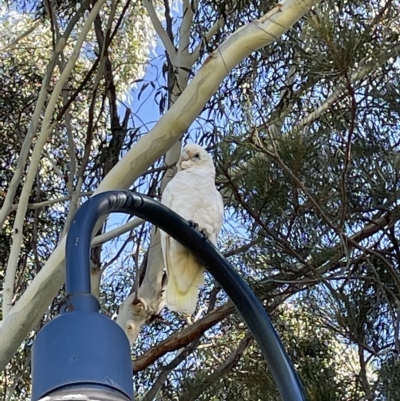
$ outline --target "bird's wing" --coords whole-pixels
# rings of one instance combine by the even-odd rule
[[[169,309],[187,314],[192,314],[196,308],[198,295],[199,286],[204,283],[203,273],[204,269],[195,257],[185,248],[172,238],[168,236],[166,242],[166,248],[165,257],[168,279],[166,294],[166,301]]]
[[[203,268],[191,253],[166,233],[161,230],[160,235],[164,261],[168,277],[168,281],[166,291],[166,301],[169,309],[175,311],[189,314],[193,313],[197,305],[198,287],[204,282],[203,275]],[[186,219],[190,219],[191,211],[193,207],[187,192],[188,184],[188,175],[178,173],[170,182],[165,189],[162,198],[162,203],[176,212]]]
[[[205,230],[210,241],[215,244],[222,224],[223,214],[223,202],[221,196],[215,187],[213,169],[187,170],[178,172],[165,188],[162,198],[162,203],[170,208],[187,220],[191,220],[198,224],[200,230]],[[168,276],[168,282],[166,292],[166,298],[168,309],[190,314],[194,312],[197,303],[198,291],[199,286],[204,283],[203,273],[204,269],[197,259],[185,248],[167,234],[162,233],[161,240],[164,260]]]
[[[192,219],[199,225],[199,229],[204,229],[206,232],[209,240],[216,246],[218,235],[222,226],[224,211],[224,207],[222,197],[218,190],[216,188],[213,180],[208,179],[204,179],[202,184],[200,181],[199,188],[203,189],[201,198],[200,197],[195,205],[194,217]]]

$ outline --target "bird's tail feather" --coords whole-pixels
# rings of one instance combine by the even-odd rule
[[[185,293],[183,293],[179,290],[174,276],[169,277],[166,290],[166,302],[169,309],[173,311],[179,312],[190,315],[194,313],[197,303],[199,288],[200,285],[204,283],[203,272],[201,271],[198,279],[193,282],[193,283]]]

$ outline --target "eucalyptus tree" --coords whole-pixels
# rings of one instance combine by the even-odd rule
[[[34,149],[16,163],[19,149],[10,156],[4,192],[8,191],[2,207],[4,246],[0,255],[8,265],[3,300],[0,363],[3,368],[23,341],[22,351],[28,348],[35,329],[53,314],[49,306],[63,284],[63,235],[79,203],[78,198],[88,192],[130,187],[157,197],[172,175],[182,137],[203,143],[213,151],[218,165],[218,183],[226,204],[226,222],[219,248],[246,278],[273,317],[305,385],[310,399],[395,399],[396,381],[390,379],[399,349],[398,183],[398,99],[399,2],[328,1],[242,2],[185,1],[178,4],[165,1],[161,4],[144,1],[144,9],[166,52],[160,82],[138,82],[134,102],[152,87],[162,116],[150,130],[113,119],[119,112],[114,106],[131,78],[129,66],[122,75],[114,68],[132,60],[135,54],[130,45],[113,47],[112,32],[127,34],[125,13],[141,10],[135,4],[82,3],[88,10],[81,24],[74,7],[40,8],[40,26],[48,24],[52,42],[48,58],[61,67],[42,86],[42,98],[33,96],[32,113],[22,114],[26,120],[21,142],[38,138]],[[94,292],[102,273],[109,266],[99,298],[111,315],[131,284],[133,292],[121,306],[118,321],[132,340],[136,387],[138,399],[239,399],[278,398],[267,369],[233,305],[209,275],[191,326],[163,307],[163,268],[156,231],[134,218],[125,228],[93,238],[96,245],[124,231],[142,226],[126,235],[120,250],[109,256],[110,247],[92,251]],[[76,24],[71,47],[87,34],[82,61],[72,50],[63,57],[60,47],[69,23]],[[80,142],[74,157],[68,137],[68,114],[74,126],[97,127],[82,135],[76,130]],[[27,205],[44,203],[44,217],[26,214]],[[25,263],[18,244],[24,245],[28,269],[19,268],[14,282],[15,263]],[[27,356],[19,352],[13,361],[23,372]],[[75,171],[59,190],[54,183],[71,170]],[[23,374],[19,389],[28,393],[29,382]],[[105,27],[101,35],[97,15],[101,15]],[[81,68],[87,73],[79,75],[79,63],[89,62]],[[32,232],[32,241],[18,236]],[[41,83],[44,68],[34,77]],[[39,180],[38,198],[32,184]],[[6,374],[3,386],[13,382]],[[59,207],[62,198],[72,203]],[[69,63],[74,67],[63,75]],[[111,84],[120,77],[120,86]],[[5,291],[13,287],[11,298]],[[49,230],[56,225],[65,229]]]

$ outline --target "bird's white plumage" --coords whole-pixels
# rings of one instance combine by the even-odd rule
[[[183,148],[178,164],[178,172],[165,188],[162,198],[162,203],[167,206],[186,219],[198,223],[198,229],[204,231],[211,242],[216,244],[223,218],[223,203],[222,198],[215,186],[215,168],[211,156],[200,146],[196,144],[189,144]],[[161,231],[161,245],[168,276],[168,282],[166,290],[166,303],[170,310],[190,314],[194,312],[197,302],[199,286],[204,283],[203,273],[205,269],[194,256],[165,232]]]

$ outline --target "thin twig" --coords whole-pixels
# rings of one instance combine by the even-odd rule
[[[233,350],[223,363],[208,376],[198,385],[195,387],[190,389],[190,392],[186,392],[179,397],[179,401],[194,401],[203,393],[207,390],[211,388],[213,384],[217,382],[234,368],[238,363],[246,349],[250,346],[253,341],[253,337],[251,333],[247,332],[244,337],[239,343],[235,350]]]
[[[72,200],[70,195],[54,199],[44,201],[35,203],[28,203],[27,208],[27,209],[32,210],[42,209],[42,208],[53,205],[57,203],[60,203]],[[89,196],[90,196],[94,193],[91,191],[89,192],[85,192],[79,193],[78,197]],[[14,211],[18,209],[19,204],[13,204],[11,210]]]
[[[0,49],[0,52],[3,52],[7,50],[11,49],[17,45],[18,43],[19,42],[31,33],[42,24],[42,21],[37,21],[34,25],[27,30],[21,34],[11,42]]]
[[[155,400],[157,395],[161,389],[169,373],[174,369],[182,362],[192,353],[194,352],[198,345],[201,339],[196,339],[190,344],[181,352],[177,353],[176,357],[167,365],[162,369],[159,375],[150,390],[146,394],[140,401],[150,401]]]

